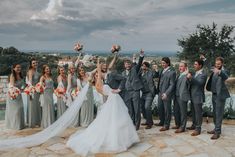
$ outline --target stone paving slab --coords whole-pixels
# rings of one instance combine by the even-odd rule
[[[210,124],[204,123],[203,126],[202,134],[198,136],[194,137],[191,136],[192,131],[187,131],[183,133],[179,134],[174,133],[175,130],[170,129],[169,131],[163,132],[159,131],[160,127],[155,126],[149,130],[145,130],[142,126],[138,132],[141,142],[131,147],[128,151],[116,154],[104,153],[94,154],[89,157],[222,157],[235,157],[235,125],[223,124],[222,134],[221,138],[217,140],[210,140],[211,135],[206,134],[206,130],[210,130],[213,128],[213,124],[209,123]],[[0,157],[79,157],[79,155],[75,154],[72,150],[66,147],[66,142],[70,136],[78,130],[84,128],[69,128],[63,133],[58,136],[54,137],[50,139],[46,142],[41,145],[34,147],[29,148],[13,149],[4,151],[0,151]],[[39,128],[31,129],[25,129],[20,131],[16,131],[10,130],[4,128],[4,122],[0,120],[0,140],[3,139],[20,137],[30,135],[38,132],[42,129]]]

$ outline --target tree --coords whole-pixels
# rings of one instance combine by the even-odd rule
[[[199,53],[204,53],[206,58],[210,60],[209,65],[208,63],[207,68],[210,68],[213,64],[216,57],[220,56],[225,58],[225,63],[227,63],[227,66],[232,73],[235,74],[235,68],[230,61],[231,61],[231,59],[235,57],[235,50],[234,45],[235,37],[231,37],[233,31],[235,27],[227,25],[223,25],[220,31],[219,32],[217,26],[214,22],[211,27],[208,25],[198,25],[196,28],[198,29],[193,33],[188,35],[190,36],[186,37],[181,38],[183,39],[178,39],[178,45],[183,49],[177,53],[178,57],[181,59],[188,60],[191,65],[194,61],[194,60],[199,58]]]

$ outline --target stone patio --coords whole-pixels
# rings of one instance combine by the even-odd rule
[[[141,139],[140,143],[135,145],[125,152],[118,154],[96,154],[92,156],[99,157],[164,157],[184,157],[182,156],[191,157],[231,157],[235,156],[235,125],[223,124],[223,133],[220,139],[215,141],[210,139],[211,135],[207,135],[206,131],[213,128],[213,124],[209,123],[210,124],[204,123],[203,128],[202,134],[196,137],[189,136],[192,131],[188,131],[184,133],[179,134],[175,134],[173,129],[165,132],[159,132],[159,127],[154,126],[151,130],[146,130],[142,127],[138,132]],[[45,143],[39,146],[29,148],[19,149],[14,149],[7,151],[0,151],[0,157],[43,157],[41,156],[50,157],[78,157],[71,149],[67,148],[65,144],[69,136],[75,132],[78,128],[69,128],[62,134],[49,140]],[[39,128],[35,129],[25,129],[21,131],[16,131],[8,130],[4,128],[4,121],[0,121],[0,139],[13,138],[25,136],[36,133],[41,130]]]

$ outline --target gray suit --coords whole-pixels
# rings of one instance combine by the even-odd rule
[[[133,65],[129,72],[128,76],[126,76],[125,89],[125,96],[124,100],[128,108],[129,113],[137,130],[139,129],[141,119],[140,106],[140,91],[143,87],[142,80],[141,82],[140,75],[140,68],[142,64],[143,60],[144,57],[139,57],[139,61],[138,64],[134,64],[133,62]]]
[[[149,125],[153,125],[152,112],[151,108],[154,96],[155,96],[156,92],[155,84],[154,83],[153,78],[159,77],[158,76],[158,72],[153,71],[149,70],[145,71],[147,72],[141,72],[141,79],[143,83],[142,94],[140,101],[141,105],[142,113],[144,117],[146,120],[146,124]]]
[[[225,84],[225,80],[227,80],[229,75],[227,71],[223,69],[222,69],[220,74],[215,74],[213,73],[211,74],[206,87],[208,91],[211,91],[212,93],[213,112],[213,120],[215,125],[215,129],[213,130],[217,133],[215,134],[221,134],[221,127],[223,118],[225,102],[226,98],[229,98],[230,96],[229,92]]]
[[[107,78],[106,83],[107,84],[111,87],[110,88],[115,89],[119,89],[122,91],[119,93],[122,98],[124,98],[124,93],[123,93],[125,86],[124,88],[125,84],[125,80],[126,78],[120,74],[115,71],[116,72],[111,72],[107,74]]]
[[[185,130],[186,125],[187,121],[187,104],[190,99],[190,95],[189,88],[190,87],[189,82],[186,76],[187,75],[183,75],[179,77],[178,77],[176,81],[175,97],[174,106],[174,113],[176,125],[180,127],[183,130]]]
[[[203,118],[202,111],[203,113],[202,106],[204,101],[205,103],[205,97],[204,88],[206,83],[207,77],[206,73],[203,71],[197,75],[193,75],[192,79],[190,81],[190,85],[191,85],[190,89],[191,101],[191,107],[192,115],[193,127],[195,126],[197,131],[201,132],[202,118]]]
[[[165,126],[163,127],[169,128],[171,119],[171,107],[172,97],[174,94],[175,85],[176,73],[174,69],[170,67],[165,73],[161,72],[158,85],[157,91],[159,95],[158,101],[159,109],[159,114],[160,124],[162,124]],[[166,100],[162,100],[161,97],[164,92],[167,96],[167,98]]]

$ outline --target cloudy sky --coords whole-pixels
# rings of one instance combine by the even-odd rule
[[[4,47],[13,46],[21,50],[67,50],[71,49],[76,41],[81,41],[84,45],[86,50],[109,50],[112,44],[117,43],[121,45],[124,50],[133,50],[141,48],[146,50],[163,51],[175,51],[179,50],[177,43],[177,39],[194,31],[197,24],[211,24],[214,22],[221,26],[224,24],[235,25],[235,0],[0,0],[0,46]]]

